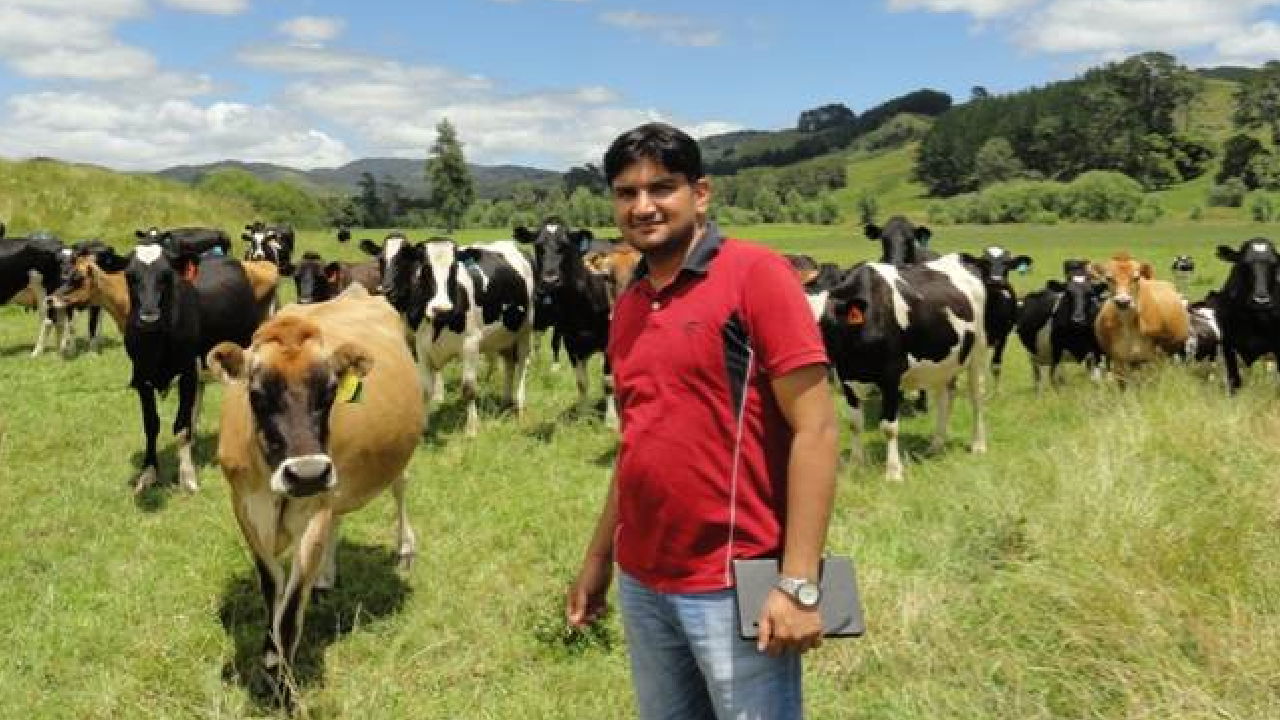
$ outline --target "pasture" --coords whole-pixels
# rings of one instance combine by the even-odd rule
[[[906,482],[883,481],[884,443],[871,415],[866,436],[871,465],[842,469],[828,545],[856,558],[869,628],[863,640],[830,641],[806,660],[807,707],[812,718],[1260,718],[1274,715],[1280,684],[1280,385],[1256,366],[1236,399],[1186,367],[1165,366],[1128,391],[1090,384],[1079,366],[1064,366],[1065,387],[1035,396],[1023,347],[1012,337],[1001,385],[988,394],[989,454],[974,458],[963,449],[971,410],[958,399],[946,453],[922,458],[933,418],[908,415],[903,424]],[[228,490],[213,460],[220,388],[208,382],[195,447],[202,489],[192,496],[178,490],[170,427],[177,393],[162,402],[161,484],[135,499],[129,490],[142,450],[141,422],[118,332],[104,316],[110,341],[100,355],[28,358],[35,316],[8,305],[0,310],[0,561],[0,622],[7,644],[0,667],[0,718],[236,718],[280,715],[262,697],[255,669],[265,625],[256,579],[228,504]],[[551,370],[545,346],[529,375],[527,417],[518,420],[500,412],[496,372],[482,396],[480,436],[466,440],[454,365],[444,399],[410,467],[409,508],[420,541],[417,562],[407,575],[394,572],[392,500],[381,498],[345,522],[337,588],[311,605],[299,657],[299,715],[316,718],[623,718],[634,716],[621,628],[615,615],[598,632],[573,636],[563,630],[563,598],[603,499],[614,450],[614,437],[596,417],[575,417],[572,372]],[[1159,278],[1177,253],[1191,253],[1199,265],[1193,300],[1220,284],[1226,267],[1212,250],[1275,229],[1251,224],[1172,224],[936,227],[933,247],[942,252],[997,243],[1036,259],[1032,272],[1012,279],[1021,294],[1058,275],[1066,257],[1102,259],[1121,247],[1154,264]],[[730,234],[844,263],[873,255],[879,248],[851,227],[730,227]],[[299,235],[299,248],[355,260],[359,249],[311,231]],[[460,241],[502,237],[503,231],[468,231]]]

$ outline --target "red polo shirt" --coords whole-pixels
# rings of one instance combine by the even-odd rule
[[[608,348],[622,428],[615,478],[618,506],[615,557],[622,570],[656,591],[680,593],[712,591],[732,586],[731,559],[781,555],[784,538],[787,469],[792,432],[777,406],[770,380],[806,365],[827,363],[823,343],[795,273],[781,256],[767,248],[723,237],[711,223],[675,279],[659,293],[642,277],[620,296],[612,316]]]

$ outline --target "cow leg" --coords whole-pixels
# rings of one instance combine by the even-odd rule
[[[194,440],[200,393],[197,364],[193,363],[192,367],[182,373],[179,379],[179,406],[173,430],[178,443],[179,467],[179,478],[180,486],[187,491],[194,492],[198,490],[198,478],[192,457],[191,447]]]
[[[893,481],[903,481],[903,467],[899,451],[899,428],[898,415],[902,394],[895,377],[894,382],[881,384],[880,389],[883,402],[881,428],[886,436],[886,479]]]
[[[552,363],[550,367],[553,372],[560,370],[560,355],[563,344],[563,338],[559,326],[553,325],[551,329],[551,338],[550,342]]]
[[[466,437],[476,437],[479,427],[479,421],[477,405],[478,387],[478,365],[481,359],[478,347],[479,334],[477,332],[475,339],[469,338],[464,341],[461,353],[462,363],[461,382],[463,399],[466,406],[467,416],[465,430]]]
[[[523,415],[526,403],[525,387],[529,368],[531,361],[531,349],[532,336],[528,332],[519,337],[512,351],[512,360],[507,381],[507,388],[508,402],[513,408],[518,418]]]
[[[140,383],[136,388],[142,412],[145,438],[145,449],[141,472],[134,482],[134,493],[139,494],[156,482],[158,468],[158,462],[156,450],[156,444],[160,423],[157,409],[154,389],[148,384]]]
[[[851,434],[850,459],[851,464],[860,465],[865,463],[865,452],[861,436],[865,428],[865,414],[852,382],[845,382],[841,381],[841,388],[850,411],[850,424]]]
[[[280,594],[272,619],[272,631],[276,649],[287,667],[292,667],[297,647],[302,634],[303,622],[313,583],[323,561],[326,549],[334,529],[334,517],[331,507],[317,510],[303,531],[284,591]]]
[[[1241,375],[1239,368],[1239,361],[1233,345],[1224,341],[1222,350],[1226,367],[1227,383],[1227,389],[1229,394],[1233,394],[1239,390],[1242,385]]]
[[[410,524],[407,510],[406,495],[406,488],[409,476],[405,473],[392,483],[391,488],[397,509],[397,549],[398,563],[403,572],[410,570],[416,554],[416,536]]]
[[[332,525],[332,529],[324,546],[321,562],[312,585],[313,591],[325,591],[330,590],[336,585],[337,573],[337,550],[340,538],[342,516],[335,516]]]
[[[49,316],[49,307],[42,280],[42,274],[32,269],[29,273],[29,288],[34,297],[37,316],[39,320],[39,331],[30,357],[37,357],[43,352],[49,327],[53,324]]]
[[[621,426],[617,412],[613,380],[610,363],[607,356],[603,358],[602,373],[602,383],[605,400],[605,415],[604,420],[607,428],[616,430]]]
[[[938,453],[945,449],[947,430],[950,415],[953,405],[956,386],[954,378],[938,388],[936,393],[938,397],[935,420],[935,429],[929,448],[929,453]]]
[[[102,337],[99,332],[100,329],[101,307],[97,306],[91,306],[88,311],[88,325],[89,349],[94,352],[101,352]]]
[[[998,384],[1001,372],[1003,355],[1008,336],[997,340],[993,348],[991,370],[993,382],[993,386]]]
[[[970,451],[974,453],[986,453],[987,447],[983,406],[983,391],[982,382],[984,378],[980,363],[970,363],[968,370],[968,386],[969,398],[973,411],[973,428],[970,446]],[[954,392],[954,381],[951,388]]]
[[[570,362],[574,372],[576,385],[578,392],[577,413],[584,416],[589,410],[587,364],[588,358],[577,358],[571,355]]]
[[[62,308],[53,308],[49,311],[53,317],[51,318],[55,324],[55,341],[63,358],[69,359],[75,355],[77,348],[77,342],[73,324],[74,308],[66,307]]]
[[[1034,390],[1037,395],[1042,392],[1042,379],[1043,367],[1032,359],[1031,366],[1033,377],[1033,386]]]

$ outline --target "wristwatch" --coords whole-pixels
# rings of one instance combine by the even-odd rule
[[[789,596],[804,609],[813,609],[818,606],[821,595],[821,590],[818,584],[805,578],[783,577],[778,580],[777,587]]]

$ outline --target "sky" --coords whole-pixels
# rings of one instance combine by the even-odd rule
[[[1148,50],[1168,51],[1190,66],[1257,65],[1280,56],[1280,0],[599,0],[0,0],[0,157],[15,159],[43,156],[125,170],[151,170],[230,159],[312,168],[337,166],[364,157],[425,158],[442,117],[455,125],[471,163],[527,165],[557,170],[596,161],[617,134],[651,119],[671,122],[699,137],[732,130],[793,128],[801,110],[838,101],[858,113],[895,96],[926,87],[944,91],[962,103],[976,84],[999,94],[1072,77],[1087,67]]]

